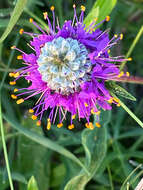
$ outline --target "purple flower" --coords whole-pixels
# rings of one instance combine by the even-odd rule
[[[35,121],[38,117],[37,125],[40,125],[43,114],[49,107],[51,110],[47,118],[47,129],[50,129],[51,123],[55,123],[57,114],[59,114],[59,123],[57,127],[63,127],[63,122],[66,118],[67,111],[71,113],[71,124],[67,127],[70,129],[74,128],[73,121],[77,115],[78,118],[86,118],[87,122],[85,127],[93,129],[93,125],[90,121],[91,114],[95,114],[97,121],[95,126],[100,127],[99,118],[100,110],[110,110],[112,102],[119,105],[118,99],[112,97],[105,85],[106,80],[115,80],[125,74],[118,69],[120,63],[125,60],[122,56],[114,57],[110,57],[109,52],[110,48],[119,40],[122,39],[122,34],[119,36],[116,35],[110,40],[108,36],[108,30],[103,32],[95,27],[97,26],[105,21],[109,21],[109,16],[99,24],[97,24],[95,19],[87,28],[83,23],[85,7],[81,5],[81,14],[79,18],[77,16],[74,4],[74,15],[73,20],[66,21],[61,28],[57,20],[57,27],[55,24],[55,15],[53,5],[51,8],[53,15],[53,23],[49,19],[47,13],[44,13],[44,17],[48,24],[49,30],[45,31],[32,19],[29,21],[38,28],[41,34],[38,34],[26,32],[22,29],[20,30],[20,34],[26,34],[31,36],[32,38],[29,45],[35,53],[28,54],[13,46],[12,49],[16,49],[23,54],[17,57],[18,59],[22,59],[25,66],[21,68],[14,73],[9,74],[16,79],[9,84],[14,85],[19,78],[23,77],[29,82],[29,87],[20,89],[15,89],[14,91],[17,95],[13,94],[10,96],[14,99],[17,99],[17,105],[36,95],[40,96],[33,108],[29,109],[29,113],[33,113],[32,118]],[[24,94],[24,98],[20,97]]]

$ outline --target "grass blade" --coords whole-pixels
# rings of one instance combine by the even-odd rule
[[[129,57],[134,49],[141,36],[143,33],[143,26],[141,26],[141,27],[133,42],[128,51],[125,57],[125,59],[129,58]],[[127,61],[125,61],[121,64],[120,69],[120,70],[124,70],[123,69]]]
[[[4,119],[10,124],[11,124],[12,127],[17,130],[22,134],[34,141],[46,147],[63,155],[67,157],[75,162],[81,167],[83,168],[85,172],[89,175],[89,173],[85,166],[82,163],[76,156],[66,149],[49,139],[39,135],[29,130],[28,130],[20,125],[20,124],[14,121],[10,118],[9,118],[6,116],[4,116]]]
[[[9,23],[6,29],[2,35],[0,39],[0,43],[2,43],[6,38],[12,30],[14,26],[18,20],[23,11],[25,6],[27,2],[27,0],[18,0],[18,1],[11,16]]]
[[[5,160],[6,164],[7,171],[10,185],[10,189],[13,190],[14,190],[12,179],[11,172],[10,173],[10,168],[9,164],[8,157],[7,149],[5,140],[4,131],[2,117],[1,102],[1,98],[0,101],[0,125],[1,135],[3,147]]]

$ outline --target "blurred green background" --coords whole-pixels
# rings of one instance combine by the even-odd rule
[[[76,128],[70,132],[66,127],[58,129],[54,125],[50,131],[46,131],[43,124],[41,128],[36,126],[35,122],[31,120],[27,110],[36,102],[34,98],[19,106],[14,103],[16,102],[9,97],[15,87],[9,85],[10,78],[8,73],[21,66],[19,61],[16,58],[19,52],[11,51],[10,46],[15,45],[28,53],[30,48],[27,48],[27,44],[30,38],[24,35],[19,36],[19,29],[22,28],[27,31],[37,31],[28,21],[30,17],[34,18],[41,26],[46,25],[43,16],[43,12],[48,11],[51,18],[50,8],[51,4],[55,6],[55,10],[61,25],[66,20],[73,18],[73,3],[77,4],[77,11],[80,15],[80,5],[86,5],[86,18],[85,22],[88,23],[97,16],[101,20],[109,14],[111,18],[110,22],[106,23],[100,27],[104,30],[110,27],[110,38],[115,34],[124,33],[124,39],[115,47],[111,51],[111,55],[126,55],[132,43],[143,24],[143,0],[87,0],[65,0],[18,0],[0,0],[0,36],[3,36],[0,40],[0,88],[1,100],[0,105],[2,109],[0,113],[1,133],[4,128],[5,140],[9,161],[7,165],[11,172],[8,177],[2,140],[3,136],[0,137],[0,190],[59,190],[123,190],[134,189],[141,178],[143,174],[142,166],[143,158],[143,130],[128,114],[122,107],[113,107],[112,111],[103,112],[101,115],[101,122],[102,126],[100,129],[96,128],[92,131],[88,130],[83,127],[84,121],[80,123],[76,120]],[[136,116],[142,120],[143,110],[143,88],[141,84],[131,84],[123,83],[120,85],[138,99],[135,102],[121,98],[121,99],[133,112]],[[131,56],[133,60],[127,63],[124,70],[130,72],[134,76],[143,76],[143,36],[141,35],[133,50]],[[26,85],[25,81],[19,80],[16,85],[17,88],[22,88]],[[12,13],[15,6],[18,6],[13,15]],[[5,35],[2,35],[6,29]]]

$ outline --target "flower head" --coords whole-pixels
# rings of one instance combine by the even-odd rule
[[[115,35],[111,40],[108,36],[108,30],[103,32],[99,29],[95,28],[104,21],[109,21],[110,16],[107,16],[105,20],[98,24],[96,24],[96,18],[87,28],[83,23],[85,7],[81,5],[81,13],[79,18],[77,17],[75,5],[74,6],[74,15],[73,20],[65,21],[62,27],[60,27],[59,23],[55,24],[55,15],[53,5],[51,8],[53,15],[53,22],[50,21],[47,12],[44,13],[44,19],[47,20],[49,29],[45,31],[32,19],[29,21],[39,29],[40,34],[25,32],[22,28],[19,33],[30,35],[32,38],[29,45],[35,53],[28,54],[13,46],[12,49],[16,49],[22,53],[17,59],[22,59],[25,66],[21,68],[14,73],[11,73],[10,76],[15,78],[15,80],[10,82],[11,85],[15,85],[17,79],[23,77],[28,81],[29,85],[27,88],[17,89],[13,90],[18,94],[16,95],[12,94],[12,98],[17,100],[17,104],[23,103],[26,100],[34,96],[39,95],[39,98],[34,107],[28,110],[33,114],[31,119],[36,120],[38,117],[37,125],[41,124],[43,113],[49,108],[51,110],[47,118],[47,129],[50,129],[51,123],[55,123],[56,116],[59,112],[59,124],[57,124],[58,129],[63,126],[63,122],[66,118],[67,111],[71,113],[71,124],[67,127],[70,129],[74,128],[73,120],[76,116],[79,118],[86,118],[87,122],[85,126],[93,130],[94,126],[90,121],[90,115],[95,114],[97,119],[96,126],[100,128],[99,119],[100,109],[110,110],[112,103],[119,105],[118,99],[113,98],[104,83],[109,80],[115,80],[119,77],[123,76],[118,67],[121,62],[125,60],[122,56],[116,57],[110,57],[109,50],[119,40],[123,38],[123,34],[119,36]]]

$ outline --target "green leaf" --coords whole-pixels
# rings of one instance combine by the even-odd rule
[[[26,179],[21,173],[13,172],[12,175],[12,179],[22,183],[27,184],[27,180]]]
[[[116,4],[117,2],[117,0],[97,0],[93,6],[92,10],[90,12],[85,19],[84,22],[86,26],[89,26],[94,19],[97,18],[98,18],[97,23],[98,23],[105,19],[106,16],[109,15]]]
[[[29,181],[28,183],[27,190],[38,190],[37,182],[36,181],[34,177],[35,176],[32,176]]]
[[[113,82],[109,82],[107,85],[107,86],[110,91],[110,92],[115,93],[115,94],[125,98],[128,99],[133,100],[131,101],[136,101],[136,98],[133,96],[123,88],[115,83]]]
[[[9,23],[6,29],[2,35],[0,39],[0,43],[2,43],[12,30],[14,26],[18,20],[23,11],[25,6],[27,2],[27,0],[18,0],[18,1],[11,16]]]
[[[104,125],[103,126],[102,128],[96,128],[93,130],[85,129],[82,134],[82,144],[84,148],[86,156],[85,161],[86,162],[85,164],[88,169],[90,173],[90,175],[88,175],[82,170],[74,177],[68,182],[64,190],[73,190],[77,189],[80,190],[84,190],[85,186],[94,175],[99,167],[104,157],[105,157],[107,146],[106,142],[107,138],[106,126],[110,120],[110,112],[102,112],[101,118],[104,120],[100,122]]]
[[[46,190],[49,188],[49,179],[51,164],[51,151],[33,141],[32,141],[28,138],[22,135],[18,137],[17,142],[18,145],[17,150],[18,153],[16,154],[18,155],[15,163],[16,167],[20,173],[27,177],[34,175],[38,185],[39,189]],[[37,134],[42,135],[42,131],[41,128],[37,127],[34,127],[33,129],[34,124],[34,120],[33,122],[30,118],[23,121],[25,128],[26,126],[29,130],[33,130],[36,131]],[[21,190],[25,189],[25,185],[21,184],[19,186],[20,190]],[[38,152],[38,156],[37,154]]]
[[[47,138],[37,134],[37,133],[31,131],[23,127],[18,123],[11,118],[6,116],[4,116],[4,119],[10,124],[11,124],[12,127],[20,132],[27,137],[36,142],[46,147],[63,155],[75,162],[82,168],[86,171],[85,172],[89,174],[89,173],[86,168],[78,158],[73,154],[69,151],[58,144]]]

